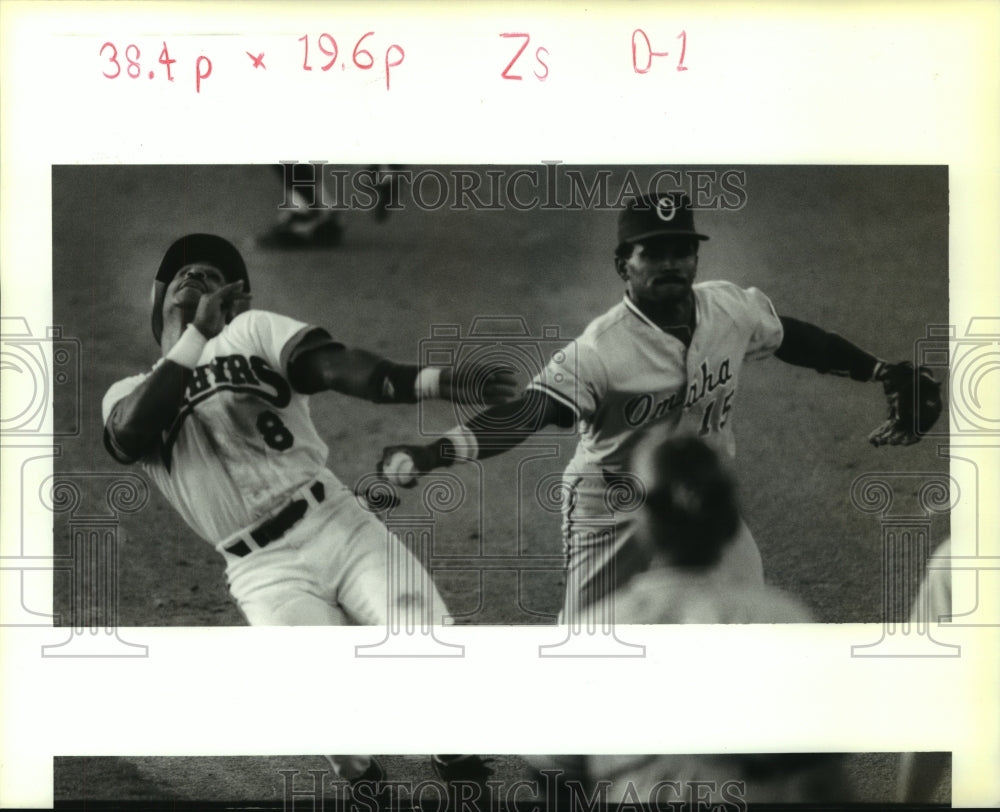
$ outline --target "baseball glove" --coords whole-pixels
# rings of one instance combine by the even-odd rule
[[[902,362],[894,364],[884,364],[874,378],[882,382],[888,405],[888,415],[886,421],[869,434],[868,440],[875,446],[890,445],[910,445],[916,443],[936,422],[942,410],[941,387],[928,367],[921,366],[915,369],[911,362]]]

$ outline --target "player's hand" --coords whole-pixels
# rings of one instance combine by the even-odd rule
[[[517,381],[513,371],[509,366],[493,363],[466,362],[459,365],[457,369],[443,368],[440,381],[440,397],[464,405],[493,405],[509,402],[518,395]]]
[[[192,322],[202,335],[209,339],[218,335],[225,325],[235,305],[240,304],[248,304],[252,295],[243,291],[244,284],[242,280],[238,280],[222,286],[213,292],[202,294],[198,304],[195,316]]]
[[[422,446],[416,445],[402,445],[390,446],[383,449],[382,458],[377,465],[377,473],[389,483],[405,488],[412,488],[416,483],[418,476],[436,468],[440,463],[436,444]]]

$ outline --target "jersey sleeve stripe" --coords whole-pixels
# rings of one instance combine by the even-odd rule
[[[304,326],[290,337],[281,350],[281,355],[278,360],[280,373],[287,377],[288,364],[301,353],[323,346],[330,345],[336,347],[343,347],[344,345],[334,340],[325,329],[308,325]]]
[[[543,383],[538,381],[533,381],[528,384],[526,388],[539,391],[572,410],[576,419],[580,419],[580,410],[577,404],[558,391],[549,387]]]

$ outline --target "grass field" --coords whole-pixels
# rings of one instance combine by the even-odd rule
[[[615,214],[597,209],[424,210],[411,202],[382,225],[362,210],[345,213],[345,241],[337,249],[281,252],[258,249],[254,238],[272,224],[283,195],[277,176],[269,166],[65,166],[53,168],[53,322],[81,345],[80,413],[68,397],[57,403],[57,419],[78,419],[82,430],[65,442],[55,472],[79,482],[82,513],[105,510],[107,484],[124,471],[101,447],[100,397],[114,380],[149,368],[158,354],[149,329],[150,283],[165,247],[180,234],[202,230],[224,235],[245,252],[256,306],[326,326],[337,339],[412,362],[436,326],[453,325],[465,336],[486,317],[519,317],[543,355],[574,336],[623,294],[612,264]],[[702,248],[698,276],[757,286],[769,295],[780,313],[815,322],[890,360],[909,359],[928,326],[948,321],[948,178],[943,167],[754,167],[734,168],[745,172],[745,204],[737,211],[700,211],[697,225],[712,237]],[[852,506],[851,485],[865,474],[887,474],[895,485],[893,513],[929,528],[932,545],[948,534],[948,514],[927,514],[916,499],[922,482],[949,469],[932,440],[907,448],[872,448],[864,437],[885,415],[881,387],[825,376],[772,359],[748,364],[734,411],[738,470],[745,516],[762,550],[766,578],[806,600],[821,622],[876,622],[905,613],[907,592],[896,592],[897,603],[884,608],[881,518]],[[433,554],[440,563],[453,556],[521,557],[516,565],[439,569],[433,575],[451,609],[466,623],[515,624],[551,622],[561,602],[562,576],[550,562],[561,554],[558,515],[542,507],[534,489],[543,476],[561,471],[573,449],[573,437],[562,436],[474,465],[454,469],[467,493],[459,509],[435,515]],[[242,625],[223,583],[221,558],[184,525],[157,492],[140,511],[120,516],[119,626]],[[372,470],[384,445],[419,440],[419,428],[445,430],[455,419],[446,405],[378,407],[334,394],[313,397],[314,419],[330,449],[329,466],[348,485]],[[70,579],[57,575],[53,603],[62,623],[70,622]],[[70,515],[56,518],[55,552],[67,551]],[[402,513],[422,510],[420,488],[403,494]],[[626,168],[615,167],[609,189],[620,190]],[[656,168],[640,166],[634,174],[644,182]],[[556,192],[566,201],[569,193],[561,177]]]

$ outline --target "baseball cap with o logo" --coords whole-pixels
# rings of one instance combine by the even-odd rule
[[[660,194],[649,194],[630,200],[619,214],[618,223],[618,243],[636,242],[655,236],[693,237],[699,240],[709,240],[708,236],[698,233],[695,229],[693,212],[689,197],[680,191]]]

